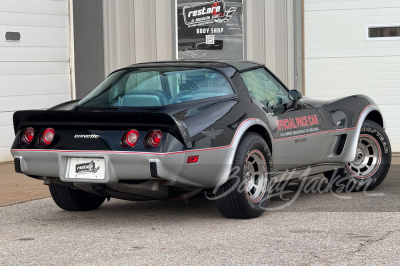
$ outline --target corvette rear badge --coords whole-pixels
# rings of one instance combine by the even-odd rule
[[[79,138],[90,139],[95,139],[100,138],[100,135],[95,134],[87,135],[81,135],[77,134],[73,137],[75,138]]]

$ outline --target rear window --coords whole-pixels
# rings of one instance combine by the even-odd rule
[[[229,82],[224,75],[211,69],[199,68],[159,67],[161,68],[144,68],[124,70],[114,73],[110,76],[92,92],[77,104],[81,106],[112,107],[131,107],[162,106],[198,100],[208,98],[230,95],[234,94]]]

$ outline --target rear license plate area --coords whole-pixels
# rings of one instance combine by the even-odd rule
[[[105,180],[105,158],[77,157],[70,157],[68,164],[67,179],[79,179],[100,180]]]

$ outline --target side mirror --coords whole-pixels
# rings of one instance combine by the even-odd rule
[[[293,107],[294,109],[298,109],[298,103],[297,101],[301,99],[303,97],[302,93],[296,90],[290,90],[289,93],[288,97],[292,102],[293,100]]]

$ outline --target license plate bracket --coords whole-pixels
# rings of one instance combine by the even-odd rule
[[[79,179],[100,180],[105,180],[105,159],[97,157],[70,157],[68,161],[67,178],[70,179]]]

